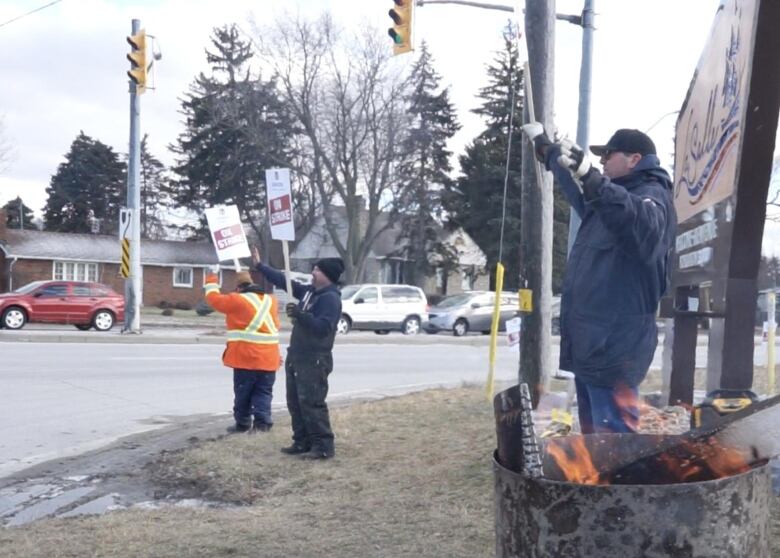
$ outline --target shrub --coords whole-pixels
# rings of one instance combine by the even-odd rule
[[[164,300],[162,300],[157,304],[158,308],[163,309],[170,308],[171,306],[172,305],[168,302]]]
[[[180,310],[190,310],[192,309],[192,305],[186,302],[178,302],[174,304],[174,308]]]
[[[196,313],[200,316],[205,316],[210,314],[214,312],[213,308],[211,308],[206,302],[200,301],[195,307]]]
[[[168,307],[163,309],[161,314],[164,316],[171,316],[174,314],[174,310],[173,309]]]

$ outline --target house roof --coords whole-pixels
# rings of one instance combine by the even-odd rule
[[[119,263],[120,247],[117,236],[10,229],[6,231],[6,239],[5,250],[9,258],[81,261]],[[213,265],[217,263],[216,252],[211,242],[190,241],[141,240],[141,265]]]
[[[339,255],[331,239],[322,216],[318,216],[309,232],[298,242],[291,255],[291,259],[313,259],[325,257],[335,257]],[[485,266],[486,258],[482,251],[465,231],[458,229],[450,232],[439,226],[439,233],[442,240],[453,246],[458,254],[460,264],[470,266]],[[396,257],[401,254],[408,243],[407,239],[403,237],[400,224],[394,223],[378,235],[369,252],[369,257],[379,259]],[[346,242],[347,228],[347,221],[344,207],[337,206],[331,208],[332,219],[342,241]],[[387,225],[388,214],[380,213],[377,217],[377,227],[381,228]]]

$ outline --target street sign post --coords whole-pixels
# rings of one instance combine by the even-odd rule
[[[120,250],[120,275],[126,279],[131,277],[131,241],[133,233],[133,209],[121,208],[120,211],[119,228]]]
[[[272,239],[282,241],[287,292],[292,297],[289,250],[288,241],[295,241],[295,232],[293,216],[292,195],[290,181],[290,172],[288,168],[266,169],[266,180],[268,213]]]

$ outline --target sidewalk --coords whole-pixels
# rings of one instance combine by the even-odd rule
[[[145,344],[214,344],[221,345],[225,343],[224,325],[220,324],[195,326],[188,324],[166,324],[142,321],[142,334],[122,333],[120,324],[108,332],[80,331],[71,326],[61,325],[27,324],[22,330],[13,331],[0,329],[0,342],[33,343],[110,343],[122,344],[126,343]],[[488,346],[490,337],[485,335],[468,335],[464,337],[456,337],[446,334],[431,335],[423,333],[416,335],[404,335],[398,331],[383,335],[378,335],[372,332],[350,332],[349,334],[336,336],[336,345],[350,344],[421,345],[431,344],[435,345],[448,344],[464,346]],[[290,329],[283,324],[281,331],[281,338],[283,345],[288,341]],[[505,343],[503,332],[499,337],[499,345]],[[558,338],[553,338],[556,345]]]

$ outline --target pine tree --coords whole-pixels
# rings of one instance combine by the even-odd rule
[[[514,97],[514,114],[512,119],[511,148],[508,173],[502,259],[505,269],[504,288],[509,290],[518,288],[520,245],[521,170],[522,112],[524,100],[523,91],[523,71],[518,59],[517,48],[512,40],[505,40],[504,48],[487,69],[488,84],[480,90],[481,105],[472,111],[486,119],[486,128],[466,149],[465,154],[460,157],[461,175],[455,187],[448,187],[444,200],[452,223],[463,228],[474,240],[486,255],[491,277],[491,288],[494,283],[494,271],[499,258],[502,212],[507,155],[507,138]]]
[[[448,269],[455,264],[454,250],[441,242],[440,227],[436,219],[442,212],[441,195],[443,188],[451,187],[452,181],[449,174],[452,170],[447,142],[459,129],[454,107],[450,101],[448,88],[440,88],[441,78],[434,69],[432,57],[424,40],[420,48],[420,55],[410,74],[411,92],[408,99],[411,124],[401,150],[406,158],[398,171],[404,183],[400,189],[400,220],[403,237],[407,242],[407,253],[413,261],[411,277],[405,279],[423,288],[425,277],[431,272],[434,265]]]
[[[212,76],[198,75],[182,105],[186,129],[171,149],[180,157],[174,171],[180,176],[174,185],[176,202],[199,213],[209,206],[224,204],[237,204],[242,219],[260,236],[265,212],[264,172],[267,168],[285,166],[292,133],[289,115],[277,96],[274,82],[252,78],[249,66],[252,55],[250,43],[241,39],[238,27],[232,25],[214,29],[212,40],[213,51],[206,51],[206,58],[211,67]],[[205,222],[201,219],[200,229],[193,232],[203,236]]]
[[[9,200],[3,207],[6,212],[6,225],[8,229],[35,229],[36,227],[33,222],[34,214],[32,209],[22,202],[21,196],[13,200]]]
[[[486,128],[466,149],[466,153],[460,157],[461,175],[456,186],[446,191],[445,204],[453,223],[464,228],[486,255],[491,277],[491,289],[494,285],[495,265],[499,258],[504,183],[507,170],[507,141],[510,119],[512,120],[511,149],[507,180],[502,259],[505,268],[504,289],[513,290],[519,287],[519,273],[521,238],[521,147],[523,140],[521,129],[524,103],[524,77],[514,39],[505,39],[504,47],[487,69],[488,83],[480,92],[481,105],[472,111],[486,119]],[[568,234],[568,206],[557,188],[554,199],[553,292],[559,292],[566,261],[566,250]],[[512,92],[514,88],[514,115],[512,116]]]
[[[52,231],[90,233],[94,231],[93,223],[98,219],[100,232],[117,231],[119,211],[125,198],[126,166],[112,148],[88,136],[82,131],[73,142],[64,162],[60,164],[47,189],[48,198],[44,210],[44,229]]]
[[[141,214],[141,234],[142,238],[160,239],[165,237],[165,224],[162,217],[171,204],[169,197],[169,188],[165,175],[165,166],[148,150],[148,134],[144,134],[140,146],[140,182]]]

